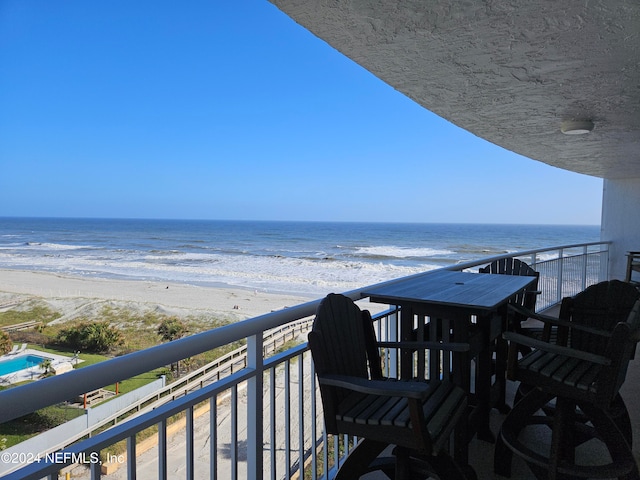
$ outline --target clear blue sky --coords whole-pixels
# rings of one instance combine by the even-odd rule
[[[0,216],[31,216],[438,222],[599,224],[603,181],[550,167],[489,144],[423,109],[306,31],[268,2],[260,0],[226,2],[207,0],[173,1],[0,0]],[[530,183],[530,194],[523,196],[522,182]],[[488,184],[504,185],[499,193]]]

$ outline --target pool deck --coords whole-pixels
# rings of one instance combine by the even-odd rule
[[[28,355],[34,355],[52,360],[52,367],[60,374],[72,370],[75,363],[82,360],[75,360],[71,357],[45,352],[32,348],[28,348],[17,355],[6,355],[0,356],[0,361],[13,359]],[[0,375],[0,385],[8,385],[30,380],[37,380],[43,372],[38,366],[34,366],[4,375]]]

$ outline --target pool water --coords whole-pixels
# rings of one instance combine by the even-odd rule
[[[43,362],[46,358],[35,355],[27,354],[29,355],[23,355],[7,360],[0,361],[0,375],[4,375],[12,373],[28,368],[36,366]]]

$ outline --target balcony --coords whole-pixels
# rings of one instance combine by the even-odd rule
[[[100,432],[82,431],[82,441],[52,445],[24,442],[2,452],[0,477],[7,479],[74,478],[139,478],[284,479],[304,477],[330,479],[356,439],[328,436],[323,429],[320,400],[309,351],[305,342],[276,354],[272,346],[281,333],[290,329],[304,340],[318,302],[313,301],[117,358],[59,376],[0,392],[0,423],[72,397],[233,342],[246,342],[246,346],[217,368],[212,368],[188,385],[172,386],[155,400],[144,400],[144,405],[120,422],[118,414],[109,419],[112,427]],[[538,308],[542,310],[553,308],[560,300],[608,277],[608,242],[564,246],[510,254],[527,262],[540,272]],[[493,478],[492,465],[493,449],[490,443],[472,440],[470,461],[480,479]],[[397,329],[397,310],[377,308],[374,313],[377,336],[392,339]],[[450,267],[455,270],[474,271],[500,256]],[[345,293],[366,308],[376,307],[361,297],[362,289]],[[495,432],[502,418],[495,410],[490,418]],[[529,475],[525,466],[516,467],[515,479]],[[110,447],[119,442],[126,442],[125,450],[115,453]],[[386,358],[385,364],[391,372],[394,368],[394,358]],[[627,395],[636,382],[630,380],[625,385]],[[633,425],[640,422],[630,407]],[[108,462],[118,470],[116,474],[109,473]],[[141,432],[148,432],[151,440],[142,440]],[[132,411],[135,406],[129,405],[123,410]],[[639,374],[632,370],[629,377]]]

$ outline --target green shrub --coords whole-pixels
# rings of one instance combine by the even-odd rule
[[[159,326],[157,332],[160,336],[163,341],[172,341],[183,337],[187,332],[187,328],[185,324],[177,318],[173,317],[170,317],[163,320]]]
[[[83,322],[60,331],[56,337],[58,342],[75,350],[94,352],[105,352],[115,347],[124,343],[124,338],[121,332],[115,327],[106,322]]]

